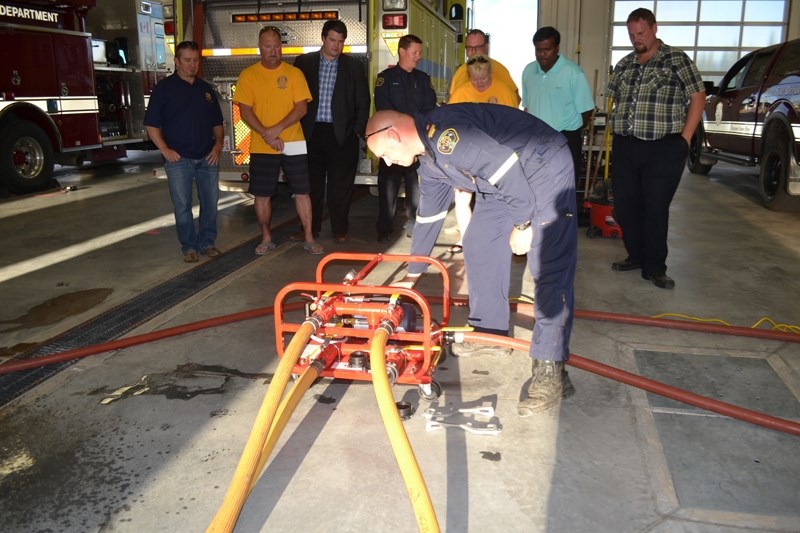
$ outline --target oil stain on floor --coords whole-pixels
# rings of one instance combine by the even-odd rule
[[[93,308],[106,300],[114,290],[109,288],[96,288],[72,292],[60,295],[35,306],[19,317],[0,321],[0,332],[7,333],[37,327],[53,325],[67,318],[81,314]]]

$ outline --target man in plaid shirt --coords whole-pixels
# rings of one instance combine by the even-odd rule
[[[635,50],[617,64],[607,88],[607,95],[614,99],[615,104],[610,116],[610,125],[614,134],[611,162],[616,221],[620,224],[628,257],[611,265],[617,271],[642,270],[642,277],[665,289],[672,289],[676,283],[666,274],[667,243],[669,208],[680,181],[691,138],[700,121],[705,99],[703,82],[693,62],[683,51],[666,45],[656,37],[657,25],[654,13],[644,7],[632,11],[627,20],[628,33]]]

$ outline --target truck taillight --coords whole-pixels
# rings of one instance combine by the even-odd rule
[[[248,173],[242,173],[240,177],[242,181],[246,182],[250,182],[249,181],[250,178]]]
[[[384,14],[382,18],[382,25],[383,29],[405,29],[407,26],[407,14]]]

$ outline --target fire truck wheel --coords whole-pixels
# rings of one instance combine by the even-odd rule
[[[769,210],[780,211],[789,210],[797,205],[796,199],[790,196],[787,191],[787,186],[790,168],[789,134],[778,127],[773,127],[767,133],[761,145],[765,147],[761,163],[761,169],[759,179],[759,186],[763,203]]]
[[[44,189],[49,183],[52,177],[54,162],[53,148],[46,134],[36,124],[21,122],[14,122],[7,125],[0,135],[0,173],[9,189],[15,193],[22,194],[33,192]]]

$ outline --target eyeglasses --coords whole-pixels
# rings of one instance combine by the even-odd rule
[[[386,126],[381,128],[365,135],[364,138],[365,140],[372,136],[388,130],[392,128],[394,126],[392,125],[388,125]]]
[[[465,46],[465,50],[469,52],[473,52],[481,49],[485,47],[486,45],[486,43],[483,44],[475,46]]]
[[[484,56],[475,56],[467,60],[466,64],[469,66],[474,65],[472,64],[478,63],[482,64],[489,63],[489,60]]]

